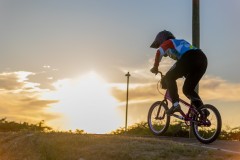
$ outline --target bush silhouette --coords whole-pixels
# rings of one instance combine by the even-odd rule
[[[10,121],[10,122],[5,119],[7,118],[3,118],[1,119],[0,120],[0,132],[7,132],[11,131],[16,132],[25,130],[30,131],[51,131],[52,129],[53,128],[44,125],[44,120],[43,120],[36,124],[30,124],[27,122],[19,123],[12,121]]]

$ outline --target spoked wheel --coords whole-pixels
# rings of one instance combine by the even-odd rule
[[[202,118],[199,113],[199,115],[195,115],[194,118],[195,122],[192,122],[191,125],[193,132],[197,139],[201,142],[207,144],[212,142],[216,140],[219,135],[221,131],[222,124],[221,117],[219,111],[213,106],[208,104],[201,106],[200,110],[205,111],[203,110],[207,110],[209,114],[207,117],[204,117]]]
[[[161,134],[165,133],[169,126],[170,120],[170,116],[167,115],[166,112],[168,109],[167,103],[164,101],[158,101],[153,104],[152,105],[149,110],[148,115],[148,125],[151,131],[154,135],[163,135]]]

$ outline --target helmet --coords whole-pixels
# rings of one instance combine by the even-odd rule
[[[169,31],[164,30],[160,32],[159,32],[156,37],[154,41],[151,45],[150,48],[159,48],[160,45],[165,41],[169,39],[175,39],[175,36]]]

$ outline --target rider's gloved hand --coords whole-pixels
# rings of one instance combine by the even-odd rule
[[[162,89],[167,89],[167,85],[166,78],[164,76],[161,80],[161,83]]]
[[[158,67],[156,67],[154,66],[150,71],[155,74],[159,73],[158,72]]]

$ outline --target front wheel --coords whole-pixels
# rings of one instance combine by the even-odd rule
[[[191,123],[191,126],[194,134],[199,141],[206,144],[210,143],[216,140],[219,135],[221,131],[222,123],[221,116],[219,112],[214,106],[207,104],[205,105],[204,105],[200,108],[199,109],[203,111],[206,110],[210,113],[209,114],[206,118],[201,118],[200,113],[199,115],[195,115],[194,118],[195,121]]]
[[[163,135],[161,134],[165,133],[169,126],[170,120],[170,116],[166,114],[166,112],[168,109],[167,102],[165,101],[158,101],[153,104],[152,105],[149,110],[148,115],[148,125],[151,131],[154,135]]]

